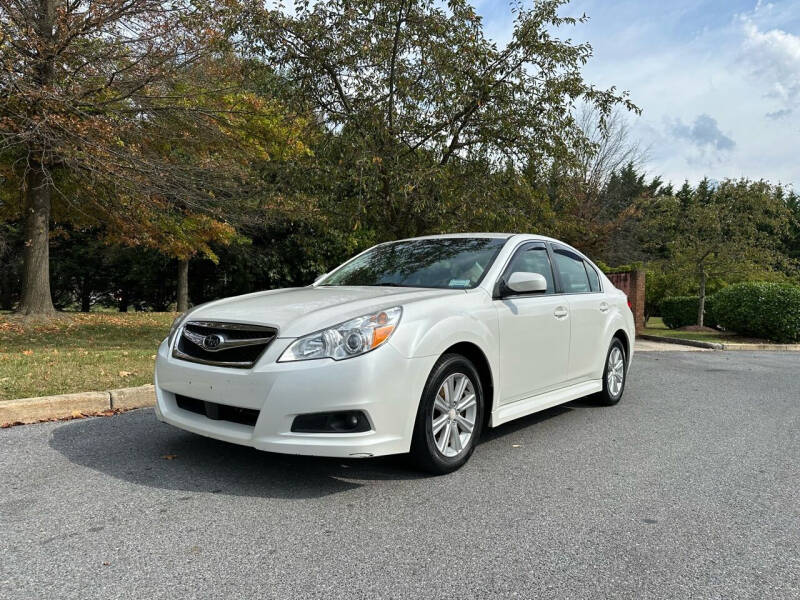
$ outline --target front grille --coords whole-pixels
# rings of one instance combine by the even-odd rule
[[[198,414],[203,415],[214,420],[222,420],[255,427],[260,411],[253,409],[240,408],[197,399],[181,395],[176,395],[176,402],[179,408]]]
[[[183,325],[180,335],[173,349],[173,356],[180,359],[210,365],[240,368],[251,368],[277,335],[277,330],[270,327],[245,324],[203,321],[189,321]]]

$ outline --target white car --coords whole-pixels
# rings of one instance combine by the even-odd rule
[[[543,236],[502,234],[455,234],[401,240],[373,246],[306,287],[258,292],[199,305],[177,319],[158,351],[155,374],[158,419],[194,433],[271,452],[340,457],[367,457],[410,452],[419,466],[435,473],[453,472],[468,460],[484,427],[495,427],[514,419],[594,393],[601,404],[616,404],[622,396],[633,352],[634,320],[626,298],[592,262],[569,245]]]

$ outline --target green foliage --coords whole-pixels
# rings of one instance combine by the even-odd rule
[[[661,302],[660,307],[661,316],[665,325],[671,329],[677,328],[693,324],[697,321],[698,297],[694,296],[673,296],[664,298]]]
[[[591,55],[590,45],[574,43],[561,31],[583,20],[560,15],[565,0],[542,0],[528,5],[514,4],[515,19],[510,41],[500,45],[487,37],[483,21],[467,0],[443,3],[432,0],[325,0],[318,2],[297,2],[292,13],[279,8],[252,13],[252,50],[294,84],[286,91],[295,104],[312,108],[327,132],[315,149],[317,174],[304,173],[300,185],[321,198],[330,212],[343,220],[343,229],[368,228],[381,240],[446,230],[508,228],[527,230],[545,227],[549,210],[545,196],[516,167],[531,163],[541,166],[566,158],[583,137],[571,111],[578,101],[596,107],[601,121],[618,105],[634,110],[625,93],[595,88],[583,79],[581,69]]]
[[[655,316],[661,316],[661,302],[668,296],[690,296],[694,286],[683,274],[663,269],[663,265],[654,264],[648,266],[646,275],[645,296],[645,319]],[[695,308],[695,322],[697,313]]]
[[[18,45],[2,45],[0,59],[23,69],[9,76],[19,92],[0,101],[0,114],[10,119],[7,140],[35,140],[33,155],[54,157],[45,167],[53,182],[50,247],[53,296],[57,308],[112,306],[163,310],[175,300],[175,258],[191,259],[190,291],[193,302],[269,287],[301,285],[372,243],[413,235],[459,231],[532,231],[563,239],[589,254],[607,274],[641,267],[647,270],[645,317],[657,314],[664,297],[712,293],[728,284],[753,278],[800,281],[795,259],[800,259],[800,202],[793,192],[761,182],[729,181],[674,188],[644,174],[635,141],[626,139],[625,110],[636,110],[625,92],[593,88],[581,73],[592,47],[569,40],[569,32],[584,19],[570,17],[566,0],[513,3],[514,29],[507,43],[494,43],[469,1],[300,0],[292,11],[263,9],[263,3],[211,2],[190,18],[141,0],[131,0],[132,13],[120,21],[111,1],[76,39],[67,34],[85,25],[68,11],[56,15],[64,48],[50,103],[40,104],[40,85],[29,78],[30,61],[17,61]],[[0,146],[0,225],[0,307],[8,309],[19,304],[23,266],[24,146]],[[121,24],[135,17],[136,28],[174,18],[182,22],[179,36],[162,25],[153,41],[130,48]],[[7,32],[25,48],[37,42],[26,29]],[[27,117],[47,107],[63,121]]]
[[[661,316],[665,325],[671,329],[675,329],[696,324],[697,320],[699,305],[699,296],[670,296],[664,298],[660,303],[660,308]],[[705,313],[705,325],[711,327],[716,326],[716,322],[715,303],[714,296],[706,297],[704,309]]]
[[[787,262],[781,246],[791,222],[791,213],[783,199],[782,189],[762,181],[754,182],[743,179],[736,181],[727,180],[716,186],[704,179],[695,190],[686,184],[673,196],[657,196],[647,203],[642,235],[644,246],[660,259],[664,271],[681,274],[687,279],[693,281],[699,296],[705,298],[709,282],[720,279],[728,283],[758,277],[782,267]]]
[[[642,262],[635,262],[614,267],[611,267],[599,259],[594,262],[605,274],[623,273],[626,272],[642,269],[644,266]]]
[[[800,286],[767,282],[747,282],[732,285],[715,294],[715,313],[720,325],[741,335],[767,339],[775,342],[786,343],[800,342]]]
[[[787,256],[796,261],[800,259],[800,196],[792,190],[786,196],[785,202],[791,214],[791,221],[788,234],[786,238],[785,249]],[[800,285],[800,270],[795,268],[792,275],[796,282]]]

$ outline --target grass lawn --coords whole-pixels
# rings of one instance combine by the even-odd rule
[[[678,330],[672,330],[666,327],[661,317],[652,317],[648,320],[646,328],[641,330],[641,333],[658,336],[709,342],[750,343],[764,343],[765,340],[741,337],[731,332],[682,331]]]
[[[176,313],[99,313],[62,313],[50,321],[34,321],[7,314],[0,314],[0,400],[87,391],[99,391],[152,383],[155,354],[159,344],[167,334]]]

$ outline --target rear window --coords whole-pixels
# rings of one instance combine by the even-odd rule
[[[554,248],[554,260],[559,273],[562,286],[564,293],[587,293],[591,291],[589,280],[583,259],[569,250],[558,248]]]
[[[596,271],[588,262],[584,261],[584,264],[589,278],[590,288],[592,292],[599,292],[600,288],[599,277]]]

